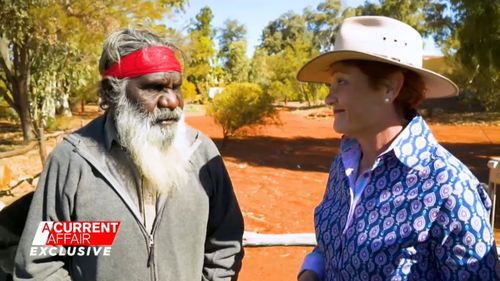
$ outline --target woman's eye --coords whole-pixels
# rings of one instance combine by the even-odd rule
[[[347,83],[347,80],[340,78],[338,79],[337,80],[337,84],[339,85],[343,85]]]

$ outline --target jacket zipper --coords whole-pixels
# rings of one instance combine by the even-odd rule
[[[149,237],[149,252],[147,265],[148,267],[152,267],[154,262],[154,238],[152,234],[150,234]],[[153,269],[154,271],[154,268]]]
[[[129,202],[124,199],[125,203],[135,218],[140,228],[142,228],[148,241],[148,245],[147,247],[148,253],[148,257],[147,266],[151,268],[152,274],[152,280],[157,280],[155,267],[154,264],[154,234],[156,227],[156,221],[154,222],[152,233],[148,233],[144,225],[140,220],[131,207]],[[95,163],[98,163],[91,155],[79,149],[79,145],[81,142],[81,140],[77,139],[71,135],[70,135],[65,138],[68,142],[74,146],[74,151],[78,153],[85,159],[94,167],[106,178],[113,189],[116,190],[115,186],[118,185],[109,174],[102,171],[100,166]],[[160,216],[160,218],[162,214],[164,209],[163,205]],[[118,192],[119,196],[125,198]]]
[[[152,231],[148,235],[148,251],[149,249],[147,266],[151,268],[152,279],[157,281],[156,270],[154,252],[154,235],[158,226],[160,220],[163,215],[163,212],[165,208],[165,205],[163,205],[157,215],[153,224]],[[144,226],[144,225],[141,224],[142,228],[147,232],[147,231]]]
[[[147,266],[149,267],[151,272],[152,280],[157,280],[156,274],[156,270],[154,262],[154,238],[153,234],[149,234],[149,250]]]

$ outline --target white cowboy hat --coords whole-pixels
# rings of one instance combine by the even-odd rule
[[[396,65],[413,71],[420,75],[424,81],[426,90],[425,98],[438,98],[454,96],[458,94],[458,86],[447,78],[439,74],[422,67],[423,55],[423,45],[422,38],[416,30],[407,24],[391,18],[379,16],[360,16],[345,19],[337,33],[333,51],[322,54],[307,62],[299,71],[297,75],[298,80],[304,82],[330,83],[332,73],[330,68],[333,63],[345,60],[365,60],[381,62]]]

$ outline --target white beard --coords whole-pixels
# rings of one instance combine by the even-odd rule
[[[189,147],[186,134],[186,126],[183,113],[180,108],[176,109],[176,113],[180,120],[171,125],[161,125],[155,123],[156,118],[166,112],[172,112],[168,109],[164,109],[160,110],[156,108],[154,113],[149,114],[145,113],[129,102],[124,94],[120,99],[114,114],[120,144],[127,149],[133,161],[144,179],[144,186],[152,191],[170,195],[177,190],[187,181],[188,175],[188,167]]]

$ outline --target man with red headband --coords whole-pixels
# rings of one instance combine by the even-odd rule
[[[128,29],[111,34],[106,41],[100,61],[101,83],[100,91],[101,105],[106,113],[63,140],[54,150],[48,160],[34,196],[17,253],[14,275],[16,280],[173,280],[177,281],[212,280],[236,280],[243,255],[242,243],[243,220],[228,174],[218,150],[212,141],[201,133],[185,124],[181,91],[182,70],[171,46],[150,32]],[[50,251],[36,248],[44,231],[41,221],[55,224],[62,222],[87,222],[67,231],[77,231],[88,222],[119,222],[119,227],[108,252],[95,252],[101,245],[85,244],[82,256],[79,251],[72,254],[67,244],[61,246],[67,251]]]

